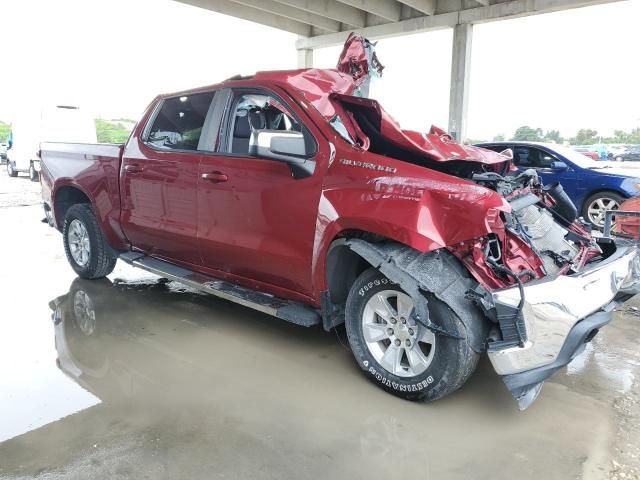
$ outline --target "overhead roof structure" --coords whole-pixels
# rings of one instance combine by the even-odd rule
[[[612,2],[620,0],[175,0],[181,2],[223,14],[240,18],[299,35],[296,45],[299,53],[298,60],[300,68],[313,66],[313,49],[342,44],[350,31],[355,31],[372,40],[435,30],[450,28],[454,29],[449,116],[449,131],[458,139],[465,139],[465,129],[473,27],[474,24],[552,12]]]

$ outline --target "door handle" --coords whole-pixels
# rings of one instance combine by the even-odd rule
[[[225,174],[221,172],[217,171],[213,172],[200,174],[203,180],[207,180],[214,183],[220,183],[228,181],[228,176]]]
[[[125,165],[124,170],[129,173],[139,173],[143,171],[145,169],[144,168],[138,165],[132,164],[127,164],[129,165]]]

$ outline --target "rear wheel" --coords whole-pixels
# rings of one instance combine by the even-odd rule
[[[39,174],[35,169],[33,163],[30,165],[29,172],[29,177],[32,182],[38,182],[39,180]]]
[[[618,210],[624,199],[622,196],[614,192],[608,192],[599,192],[591,196],[585,201],[583,209],[582,216],[591,223],[594,227],[603,228],[605,220],[605,212],[608,210]]]
[[[7,172],[10,177],[17,177],[18,172],[15,170],[13,166],[11,161],[7,161]]]
[[[438,326],[462,338],[455,338],[438,334],[415,322],[414,303],[411,297],[377,270],[372,268],[363,273],[355,282],[348,296],[346,308],[346,328],[349,341],[356,360],[367,377],[386,390],[398,396],[412,400],[436,400],[458,390],[474,371],[478,360],[478,354],[472,350],[466,339],[466,330],[460,320],[448,306],[433,296],[427,296],[430,320]]]
[[[89,204],[76,204],[69,208],[65,217],[63,229],[63,239],[66,256],[74,271],[82,278],[91,279],[101,278],[112,272],[116,263],[116,258],[113,257],[92,209]]]

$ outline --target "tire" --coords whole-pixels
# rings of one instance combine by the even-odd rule
[[[604,210],[607,209],[617,210],[624,201],[626,199],[617,193],[609,191],[603,191],[592,195],[584,202],[582,212],[583,218],[593,225],[595,228],[602,229],[604,226]],[[601,214],[597,214],[598,209],[603,212]]]
[[[66,257],[71,266],[80,277],[87,279],[93,279],[102,278],[112,272],[115,266],[117,259],[112,256],[111,251],[98,224],[93,210],[89,204],[77,204],[70,207],[65,216],[63,228],[63,240]]]
[[[470,346],[466,338],[466,330],[461,321],[448,306],[431,295],[427,295],[430,318],[434,324],[458,335],[461,339],[431,333],[425,327],[417,326],[411,315],[400,316],[402,312],[411,311],[405,302],[409,296],[377,270],[371,267],[361,274],[353,284],[346,303],[345,320],[348,339],[355,358],[366,377],[388,392],[405,399],[431,401],[439,399],[460,389],[476,368],[479,356]],[[375,329],[376,335],[388,335],[382,340],[378,341],[365,331],[365,323],[369,319],[380,296],[387,299],[397,314],[393,324],[393,314],[389,322],[376,314],[377,321],[374,325],[384,325]],[[391,370],[383,365],[385,356],[395,342],[400,342],[399,362],[394,362],[397,368]],[[397,326],[401,329],[408,328],[409,335],[415,335],[414,339],[431,337],[431,344],[414,341],[408,351],[402,343],[413,340],[406,338],[407,332],[398,331]],[[409,354],[420,356],[415,349],[419,349],[422,356],[423,362],[410,362]],[[398,310],[400,299],[406,306]],[[394,305],[393,292],[399,294]],[[389,342],[381,359],[379,354]],[[389,337],[389,330],[394,330],[393,336]],[[420,366],[414,370],[412,363]],[[407,323],[402,326],[403,318]]]
[[[39,180],[39,174],[35,169],[33,165],[34,164],[30,164],[29,171],[29,177],[32,182],[38,182]]]
[[[18,173],[14,168],[10,161],[7,161],[7,174],[10,175],[8,176],[13,178],[17,177]]]

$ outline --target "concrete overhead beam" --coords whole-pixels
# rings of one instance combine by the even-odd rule
[[[303,10],[294,7],[288,6],[273,0],[231,0],[232,2],[286,18],[323,29],[329,32],[340,32],[340,22],[332,19]]]
[[[184,3],[219,13],[243,19],[292,33],[307,37],[311,34],[311,26],[307,24],[287,18],[233,2],[228,0],[178,0]]]
[[[315,14],[320,15],[339,22],[359,28],[366,27],[366,12],[342,3],[336,0],[275,0],[279,3]]]
[[[614,2],[620,0],[513,0],[502,3],[479,7],[460,11],[460,19],[459,23],[480,23],[498,20],[515,18],[564,10]]]
[[[612,3],[619,0],[511,0],[502,3],[422,17],[413,18],[391,23],[358,29],[355,31],[372,40],[409,34],[441,29],[467,23],[472,24],[527,16],[607,3]],[[336,45],[343,43],[347,36],[347,32],[342,32],[311,37],[298,40],[296,48],[318,48]]]
[[[339,0],[340,2],[355,8],[357,8],[381,17],[393,22],[397,22],[401,17],[401,11],[402,9],[400,4],[394,0]]]
[[[355,32],[359,33],[372,40],[397,36],[401,36],[407,34],[430,31],[452,27],[457,24],[458,18],[458,12],[449,13],[431,16],[418,17],[393,23],[389,23],[355,30]],[[350,32],[341,32],[337,33],[317,36],[308,38],[302,38],[297,41],[296,46],[298,49],[305,48],[319,48],[343,44]]]
[[[436,5],[436,0],[399,0],[404,4],[426,15],[432,15],[435,13]],[[489,1],[485,0],[483,1]]]

